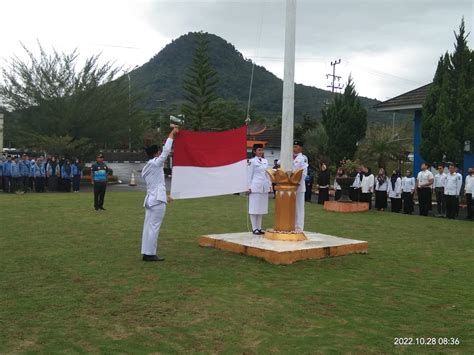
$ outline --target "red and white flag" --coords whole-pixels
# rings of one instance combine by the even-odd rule
[[[178,199],[204,197],[237,193],[247,191],[247,155],[246,138],[247,128],[245,126],[240,128],[222,132],[208,132],[180,131],[174,142],[173,164],[171,188],[171,198]]]

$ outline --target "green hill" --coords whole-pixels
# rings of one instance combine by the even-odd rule
[[[165,105],[178,104],[182,102],[183,94],[182,83],[193,57],[196,41],[196,33],[188,33],[173,41],[164,48],[147,63],[131,72],[131,83],[133,91],[142,93],[144,108],[151,109],[158,107],[157,100],[165,100]],[[209,41],[209,54],[211,62],[219,77],[218,95],[227,100],[235,100],[241,102],[246,108],[249,92],[249,84],[252,67],[252,61],[245,58],[232,44],[213,34],[206,34]],[[282,94],[283,81],[261,66],[255,66],[252,96],[252,107],[259,113],[270,119],[281,116]],[[305,114],[318,119],[325,102],[331,99],[331,92],[314,87],[297,84],[295,88],[295,120],[300,122]],[[390,115],[378,113],[372,107],[379,101],[361,97],[362,102],[368,111],[369,121],[376,121],[390,118]]]

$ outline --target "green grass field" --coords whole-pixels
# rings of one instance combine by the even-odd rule
[[[171,353],[182,352],[225,353],[324,353],[438,352],[473,353],[474,318],[474,223],[379,212],[345,215],[327,212],[317,205],[306,205],[306,230],[369,241],[369,254],[299,262],[289,266],[274,266],[259,259],[212,249],[199,248],[197,241],[198,235],[246,230],[246,199],[237,196],[177,201],[169,205],[159,242],[160,254],[167,258],[164,263],[145,263],[141,261],[140,244],[143,219],[142,193],[127,192],[106,194],[105,213],[92,210],[92,193],[0,195],[0,353],[19,352],[67,353],[76,352]],[[460,345],[393,346],[395,337],[434,337],[459,338]],[[267,215],[265,226],[271,226],[273,215]]]

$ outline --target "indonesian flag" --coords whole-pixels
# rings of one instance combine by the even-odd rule
[[[174,141],[173,165],[171,189],[171,197],[175,199],[194,198],[230,194],[247,191],[247,167],[246,126],[223,132],[208,132],[180,131]]]

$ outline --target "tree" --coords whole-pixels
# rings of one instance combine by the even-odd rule
[[[304,133],[303,138],[305,149],[305,153],[309,160],[310,166],[317,167],[323,162],[328,163],[329,159],[329,138],[322,124],[316,124],[314,128]]]
[[[185,123],[186,127],[196,131],[214,128],[217,117],[216,108],[214,104],[218,98],[215,92],[218,82],[217,73],[211,66],[208,55],[208,44],[209,42],[204,33],[200,32],[197,36],[197,44],[192,63],[184,82],[184,97],[185,101],[182,106],[182,111],[185,116]]]
[[[295,125],[294,134],[294,138],[296,139],[300,139],[304,140],[304,138],[305,134],[311,130],[313,130],[318,127],[318,122],[317,120],[312,118],[307,114],[306,113],[303,117],[303,122],[300,124]]]
[[[406,152],[410,150],[410,139],[402,137],[398,132],[394,135],[391,127],[375,124],[368,128],[365,139],[361,141],[357,154],[358,159],[368,165],[376,164],[378,168],[387,168],[387,163],[391,161],[397,161],[404,156]]]
[[[7,132],[12,135],[6,138],[14,145],[29,148],[39,148],[42,142],[49,137],[53,140],[57,137],[70,137],[70,145],[77,140],[88,139],[93,142],[92,149],[111,147],[127,146],[131,128],[135,127],[136,110],[132,96],[129,101],[128,86],[124,77],[115,80],[121,68],[113,66],[110,62],[99,64],[99,55],[86,58],[84,65],[77,70],[79,54],[76,49],[71,53],[60,53],[53,49],[49,55],[39,43],[39,57],[23,45],[28,60],[23,60],[13,56],[2,71],[3,82],[0,86],[0,96],[3,102],[12,112],[6,118],[7,126],[12,127]]]
[[[433,81],[423,106],[423,116],[421,154],[426,161],[433,162],[451,161],[463,164],[463,147],[466,140],[473,140],[474,136],[474,83],[474,51],[470,50],[467,43],[467,35],[465,31],[464,18],[459,28],[459,33],[455,34],[456,43],[454,53],[450,55],[446,53],[439,61]]]
[[[365,137],[367,126],[367,112],[362,106],[355,89],[355,85],[351,77],[349,77],[344,92],[336,95],[333,102],[326,108],[322,110],[322,123],[329,138],[328,144],[330,159],[334,162],[340,162],[343,158],[352,159],[357,151],[357,142]]]

